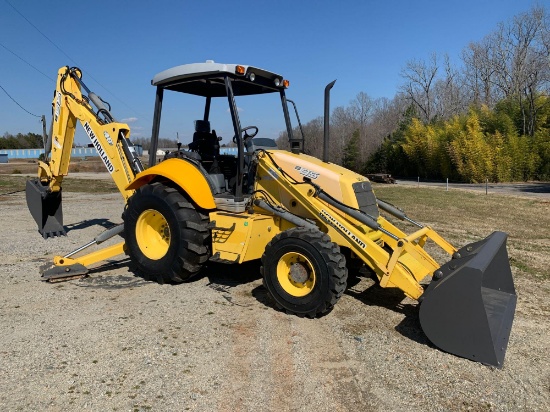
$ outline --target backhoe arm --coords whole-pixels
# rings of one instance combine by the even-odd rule
[[[105,102],[98,96],[89,90],[82,81],[82,74],[79,68],[61,67],[58,72],[56,88],[52,105],[53,116],[51,133],[48,137],[45,147],[45,160],[39,162],[38,178],[27,181],[27,203],[30,211],[38,225],[39,232],[46,238],[64,234],[61,203],[61,191],[63,178],[68,175],[71,154],[77,121],[81,124],[114,181],[125,201],[132,195],[134,191],[125,189],[138,173],[144,169],[129,139],[130,131],[127,124],[116,122]]]

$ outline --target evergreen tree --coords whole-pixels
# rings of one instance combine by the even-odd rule
[[[359,163],[359,138],[360,134],[359,130],[355,130],[344,148],[342,160],[342,166],[346,168],[357,172],[360,170]]]

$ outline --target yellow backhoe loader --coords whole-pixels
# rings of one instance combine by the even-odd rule
[[[497,367],[502,367],[515,310],[516,295],[506,249],[506,233],[495,232],[483,240],[457,249],[431,228],[409,218],[403,211],[376,197],[367,178],[328,161],[326,149],[323,160],[304,154],[304,137],[294,137],[290,114],[286,92],[289,82],[277,74],[251,66],[208,62],[176,66],[154,76],[151,84],[157,88],[148,169],[142,166],[129,139],[129,126],[115,122],[107,103],[84,86],[80,69],[65,67],[59,70],[53,104],[52,129],[46,141],[46,160],[40,163],[38,177],[27,182],[27,204],[44,238],[65,235],[61,206],[61,182],[67,174],[76,123],[81,123],[124,198],[123,223],[101,234],[88,244],[64,256],[56,256],[51,267],[43,271],[42,276],[51,282],[84,276],[88,266],[123,253],[128,254],[139,275],[158,282],[181,283],[197,274],[207,260],[237,264],[261,258],[264,285],[280,309],[298,316],[316,317],[325,314],[335,305],[346,289],[349,265],[354,261],[364,263],[375,275],[381,287],[401,289],[406,296],[420,301],[420,324],[429,340],[444,351]],[[195,121],[195,132],[188,150],[179,149],[167,153],[159,163],[156,158],[164,91],[187,94],[200,101],[201,119]],[[259,131],[257,126],[242,127],[237,99],[253,96],[263,103],[266,98],[257,95],[276,96],[282,106],[282,119],[289,137],[290,151],[274,149],[263,138],[253,139]],[[236,155],[220,152],[220,139],[210,124],[212,107],[220,102],[228,104],[231,129],[237,148]],[[451,261],[440,266],[425,249],[429,239],[449,254]],[[82,250],[119,234],[124,238],[122,242],[82,256]],[[325,88],[325,150],[329,141],[329,98],[334,81]],[[407,221],[413,230],[406,234],[383,216]],[[430,276],[427,286],[420,282]]]

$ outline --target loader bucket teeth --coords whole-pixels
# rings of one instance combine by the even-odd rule
[[[422,296],[419,316],[423,331],[432,343],[444,351],[498,368],[502,367],[514,316],[517,297],[514,286],[506,248],[507,233],[495,232],[483,240],[467,245],[458,251],[452,260],[435,272],[432,281]]]
[[[62,199],[61,192],[47,192],[48,187],[42,185],[38,178],[27,180],[26,187],[26,199],[28,208],[38,226],[38,230],[44,239],[51,237],[66,235],[66,232],[63,226]]]

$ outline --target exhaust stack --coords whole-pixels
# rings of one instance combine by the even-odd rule
[[[335,84],[336,80],[334,80],[325,87],[324,102],[324,134],[323,157],[323,162],[328,162],[328,156],[329,134],[329,130],[330,122],[329,124],[330,118],[329,120],[330,112],[330,91]]]

